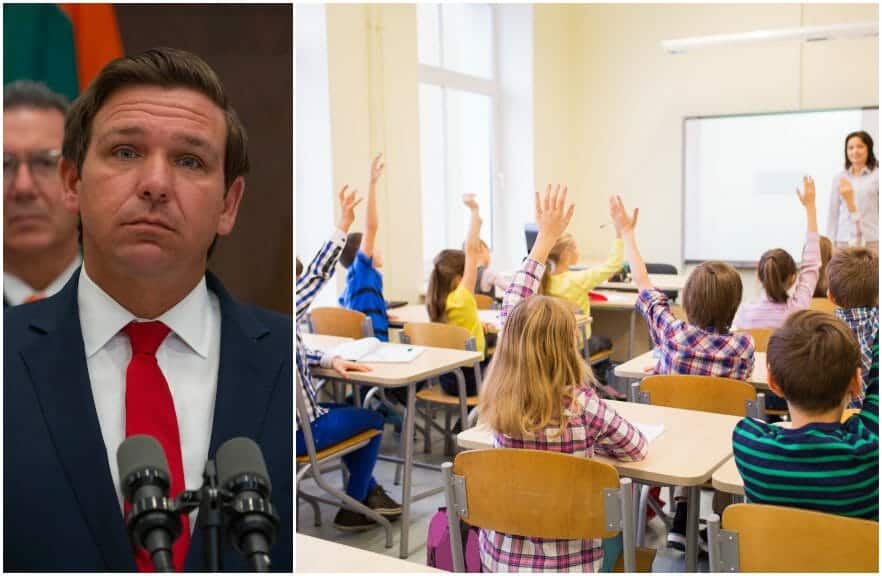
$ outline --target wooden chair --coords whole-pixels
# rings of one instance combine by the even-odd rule
[[[374,336],[371,319],[363,313],[345,308],[337,307],[320,307],[309,311],[308,320],[311,332],[317,334],[345,337],[357,339]]]
[[[737,333],[745,333],[749,335],[753,338],[756,352],[766,352],[768,345],[769,338],[774,331],[774,329],[766,328],[755,328],[751,329],[746,329],[736,330]]]
[[[734,504],[725,509],[722,519],[714,513],[708,521],[708,546],[711,572],[853,572],[879,573],[879,522],[795,508],[756,504]]]
[[[331,484],[323,475],[322,465],[366,446],[374,437],[383,434],[378,430],[371,430],[360,433],[339,443],[319,451],[316,450],[310,426],[305,424],[309,422],[305,394],[299,373],[297,373],[295,382],[296,388],[296,406],[302,432],[307,454],[294,456],[298,468],[295,486],[297,497],[309,502],[313,509],[315,526],[321,526],[321,514],[318,501],[339,507],[340,502],[323,498],[307,493],[300,489],[300,482],[309,472],[318,485],[326,492],[339,499],[345,507],[365,515],[379,523],[386,532],[385,548],[391,548],[393,544],[392,526],[389,520],[348,495],[342,490]]]
[[[478,406],[479,395],[467,396],[465,377],[460,368],[453,371],[458,381],[460,393],[455,396],[447,394],[437,382],[418,392],[416,398],[426,404],[424,411],[425,420],[424,451],[431,452],[431,427],[436,425],[432,417],[433,412],[432,408],[438,406],[445,411],[445,425],[442,431],[445,439],[445,452],[449,455],[453,455],[454,447],[452,431],[452,413],[458,408],[460,412],[461,429],[469,428],[469,409]],[[476,350],[475,340],[468,331],[462,327],[441,323],[406,323],[400,335],[401,343],[461,350]],[[481,374],[480,365],[476,363],[474,367],[475,381],[480,392]]]
[[[631,395],[632,401],[661,406],[739,416],[748,416],[766,420],[765,405],[765,394],[757,392],[752,385],[735,379],[707,376],[683,375],[654,375],[632,384]],[[643,545],[646,524],[645,515],[646,507],[651,506],[656,513],[670,529],[670,520],[649,496],[650,487],[642,484],[638,503],[637,546]]]
[[[474,295],[476,302],[478,310],[492,309],[495,302],[492,297],[484,294],[476,294]]]
[[[681,305],[675,304],[671,304],[671,311],[675,318],[684,322],[688,322],[688,318],[686,313],[684,309]]]
[[[829,299],[820,297],[816,297],[811,300],[809,305],[809,309],[814,310],[820,311],[832,314],[834,310],[838,307],[832,303]]]
[[[454,571],[465,572],[461,538],[454,537],[460,533],[459,518],[471,525],[508,534],[553,539],[608,538],[623,533],[624,572],[635,572],[635,551],[633,498],[630,479],[620,479],[615,469],[610,465],[572,455],[546,451],[514,449],[469,450],[457,455],[453,463],[447,462],[442,465],[447,510]]]

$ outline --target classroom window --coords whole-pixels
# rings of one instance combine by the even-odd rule
[[[468,228],[468,213],[461,201],[462,194],[475,193],[481,206],[483,223],[481,236],[488,245],[493,246],[493,193],[501,158],[499,132],[502,108],[498,80],[498,63],[496,47],[496,6],[477,4],[453,5],[419,4],[417,8],[419,63],[420,126],[423,247],[426,272],[430,271],[434,257],[441,249],[461,246]]]

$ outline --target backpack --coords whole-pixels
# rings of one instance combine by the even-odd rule
[[[429,525],[427,537],[427,565],[446,571],[454,571],[451,548],[450,536],[446,508],[442,506],[432,517]],[[460,537],[463,544],[465,566],[466,572],[482,572],[481,567],[478,536],[478,529],[460,520]]]

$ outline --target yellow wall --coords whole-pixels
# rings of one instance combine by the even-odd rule
[[[680,263],[681,237],[681,120],[685,116],[878,105],[878,38],[847,39],[814,44],[778,43],[704,49],[676,56],[666,54],[658,44],[664,39],[878,19],[877,5],[535,5],[534,10],[534,74],[535,184],[538,190],[548,183],[567,183],[579,206],[572,227],[585,258],[602,258],[608,249],[613,230],[598,227],[608,220],[606,196],[617,192],[642,210],[637,235],[646,260]],[[413,5],[327,5],[334,180],[336,188],[350,182],[366,193],[370,158],[379,150],[385,150],[389,169],[380,190],[380,246],[385,256],[386,297],[415,300],[422,281],[416,13]],[[745,274],[747,299],[754,297],[755,285],[751,274]],[[863,73],[854,74],[852,64],[857,63]],[[353,229],[364,229],[360,220]]]

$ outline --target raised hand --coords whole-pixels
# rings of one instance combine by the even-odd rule
[[[463,197],[463,203],[473,212],[479,211],[479,206],[477,202],[476,195],[474,194],[464,194]]]
[[[536,219],[540,234],[555,242],[563,235],[573,216],[575,207],[572,203],[567,206],[567,199],[568,187],[558,185],[553,189],[549,184],[541,197],[539,192],[535,192],[535,205]]]
[[[845,202],[850,212],[856,211],[856,207],[853,188],[851,182],[845,177],[841,177],[839,184],[839,193]]]
[[[375,184],[380,178],[383,174],[385,166],[385,164],[383,161],[383,154],[381,153],[376,156],[372,162],[371,167],[371,184]]]
[[[364,199],[358,195],[358,191],[355,189],[350,190],[348,185],[344,185],[340,190],[338,194],[338,198],[341,208],[341,215],[338,225],[339,229],[345,233],[348,231],[355,219],[355,207]]]
[[[808,207],[813,204],[814,206],[816,194],[814,181],[810,176],[806,175],[803,179],[803,191],[802,195],[797,187],[796,192],[802,205]]]
[[[633,230],[636,226],[639,212],[639,208],[635,208],[630,216],[627,212],[619,195],[609,197],[609,201],[610,215],[612,219],[618,235],[625,234]]]

